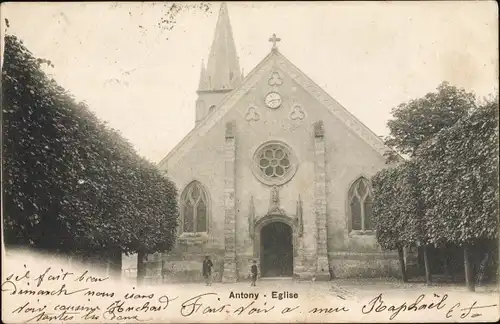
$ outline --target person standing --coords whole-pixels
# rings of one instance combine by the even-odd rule
[[[205,279],[205,284],[208,286],[212,285],[211,284],[211,273],[213,265],[212,261],[211,261],[209,256],[205,256],[205,260],[203,261],[203,265],[202,272]]]
[[[256,282],[258,273],[258,270],[255,259],[254,261],[253,259],[253,265],[251,267],[252,282],[251,286],[256,286]]]

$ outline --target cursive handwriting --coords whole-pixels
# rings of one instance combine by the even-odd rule
[[[100,277],[88,275],[88,270],[86,270],[79,276],[75,279],[74,280],[74,281],[83,282],[89,282],[93,283],[97,282],[101,282],[109,279],[109,277]]]
[[[48,313],[44,311],[43,311],[26,321],[27,322],[37,321],[35,322],[44,321],[59,321],[57,322],[65,321],[69,321],[74,319],[74,315],[78,315],[78,312],[71,312],[63,311],[59,313],[55,314],[56,313]]]
[[[188,299],[182,303],[180,312],[182,316],[186,317],[191,315],[199,311],[203,305],[201,299],[205,296],[217,296],[217,293],[203,293],[205,294],[198,295]],[[223,312],[227,306],[230,306],[230,304],[225,304],[218,307],[214,307],[206,306],[203,310],[203,314],[210,313],[214,313]],[[220,297],[216,299],[220,302]]]
[[[43,307],[28,307],[30,304],[30,302],[26,302],[25,304],[18,307],[11,312],[12,313],[19,313],[17,314],[24,313],[33,313],[40,312],[44,311],[47,307],[45,304]]]
[[[448,310],[446,314],[446,318],[451,318],[456,310],[460,311],[460,319],[464,319],[470,316],[472,318],[478,317],[482,315],[482,313],[477,312],[478,309],[482,309],[486,308],[495,307],[498,305],[496,304],[480,306],[476,306],[478,301],[474,301],[471,305],[472,306],[464,308],[458,309],[462,305],[459,303],[457,303]]]
[[[226,319],[242,316],[254,316],[255,320],[263,318],[269,314],[290,314],[291,318],[296,315],[314,319],[318,316],[334,316],[347,313],[352,316],[382,314],[392,320],[405,313],[422,312],[432,312],[447,318],[463,319],[481,317],[484,309],[498,306],[495,304],[481,304],[477,301],[451,301],[448,294],[421,294],[414,299],[404,300],[394,302],[390,295],[379,294],[353,309],[353,304],[347,304],[345,297],[338,295],[324,304],[308,304],[307,309],[300,306],[299,294],[294,292],[276,292],[266,293],[252,292],[222,293],[210,292],[194,295],[185,295],[180,301],[176,301],[179,297],[172,298],[165,294],[141,289],[118,290],[104,282],[110,278],[90,275],[89,270],[70,272],[57,268],[45,267],[38,272],[25,268],[16,273],[10,273],[2,283],[2,294],[16,296],[17,300],[7,312],[22,318],[23,322],[73,322],[96,321],[145,322],[165,316],[173,311],[184,317],[220,315]],[[74,304],[73,295],[81,296]],[[283,304],[287,298],[289,302]]]
[[[449,296],[445,293],[442,297],[434,293],[434,298],[440,298],[439,302],[432,302],[428,304],[422,302],[425,297],[425,294],[421,294],[416,300],[416,301],[408,305],[404,302],[399,305],[387,305],[383,299],[381,294],[380,294],[374,298],[367,304],[363,306],[361,312],[364,314],[369,314],[373,312],[379,313],[386,311],[392,313],[389,319],[392,320],[398,316],[401,311],[418,311],[435,309],[439,310],[446,306],[444,302]]]
[[[267,306],[267,302],[264,302],[263,306],[259,307],[255,307],[255,301],[252,301],[244,306],[241,306],[231,311],[231,304],[220,304],[220,298],[217,297],[217,305],[213,305],[214,301],[210,304],[206,304],[206,301],[202,298],[209,296],[216,297],[217,293],[204,293],[188,299],[181,304],[180,312],[182,316],[187,317],[199,312],[202,314],[231,313],[237,315],[248,315],[268,313],[274,310],[275,306]],[[295,310],[297,307],[291,309],[287,307],[286,309],[282,310],[282,314]]]
[[[40,296],[59,296],[64,295],[66,296],[71,295],[88,290],[88,288],[84,288],[75,290],[68,291],[66,288],[66,284],[62,284],[58,289],[49,290],[39,289],[18,289],[16,285],[13,281],[6,280],[2,285],[1,290],[6,292],[10,292],[10,295],[17,295]]]
[[[165,311],[168,307],[171,301],[177,299],[177,297],[171,299],[167,295],[163,295],[158,298],[157,303],[153,301],[145,301],[141,306],[132,305],[128,304],[128,300],[117,300],[112,303],[108,306],[103,314],[103,318],[107,320],[132,320],[143,321],[138,315],[147,313]]]
[[[61,274],[47,274],[50,272],[51,268],[52,267],[48,267],[48,268],[36,278],[35,277],[36,285],[37,287],[41,287],[40,286],[45,279],[47,279],[47,281],[53,281],[66,280],[67,275],[73,275],[73,273],[68,272],[61,269]]]
[[[32,274],[30,270],[26,268],[26,265],[24,265],[25,271],[21,275],[11,274],[7,276],[5,282],[25,282],[29,286],[31,281],[35,282],[37,288],[41,286],[44,282],[65,281],[76,274],[66,271],[64,269],[56,270],[51,267],[47,267],[43,272],[39,273],[36,277],[32,278]],[[90,276],[88,270],[86,270],[75,278],[74,277],[74,281],[80,282],[91,283],[98,283],[109,279],[108,277]]]
[[[315,307],[310,310],[309,313],[314,314],[326,314],[344,312],[348,312],[350,311],[348,307],[347,309],[346,306],[341,306],[343,307],[337,307],[331,308],[333,307],[328,308],[328,307],[325,308],[321,308]]]
[[[255,307],[251,307],[256,303],[253,301],[245,306],[238,307],[234,312],[234,313],[238,315],[242,315],[244,313],[248,315],[266,313],[270,312],[274,310],[275,306],[267,307],[269,308],[263,307],[264,308]],[[265,301],[264,306],[268,305]]]

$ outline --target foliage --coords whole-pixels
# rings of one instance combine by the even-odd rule
[[[372,178],[372,184],[374,197],[373,210],[373,217],[378,241],[383,248],[392,250],[404,244],[400,239],[399,232],[402,230],[399,228],[400,222],[399,212],[394,207],[396,204],[396,184],[398,183],[399,173],[397,168],[388,168],[380,171],[374,176]]]
[[[68,252],[94,252],[118,249],[128,254],[138,251],[151,252],[170,249],[174,241],[177,215],[177,193],[175,185],[158,172],[154,165],[139,157],[127,141],[96,118],[84,104],[76,102],[67,91],[48,78],[41,69],[41,65],[49,62],[35,58],[15,36],[6,36],[2,74],[3,154],[4,204],[4,236],[6,244],[27,244],[38,248]]]
[[[498,103],[498,96],[495,100],[487,102],[478,108],[468,117],[462,119],[453,126],[438,133],[433,140],[422,146],[418,153],[418,157],[421,166],[419,172],[423,190],[422,195],[425,202],[425,229],[432,243],[437,244],[448,242],[459,244],[471,243],[480,239],[495,239],[498,233]]]
[[[452,86],[445,82],[440,85],[437,93],[428,94],[424,97],[401,105],[393,111],[395,119],[388,122],[392,137],[387,142],[402,152],[410,155],[411,159],[401,162],[394,167],[382,170],[373,177],[372,182],[374,189],[374,214],[379,244],[388,249],[395,249],[402,246],[415,244],[419,245],[464,244],[477,242],[482,239],[496,239],[498,232],[498,97],[479,105],[474,100],[474,95]]]
[[[474,94],[453,86],[446,82],[442,82],[437,88],[437,92],[427,93],[424,97],[400,104],[392,110],[393,119],[388,121],[387,125],[391,133],[386,140],[386,145],[413,158],[419,146],[431,138],[442,129],[452,126],[460,119],[468,115],[469,112],[476,107]]]
[[[380,245],[386,249],[393,250],[404,246],[417,245],[424,243],[425,237],[422,232],[422,212],[419,197],[420,190],[418,185],[417,172],[417,164],[413,161],[407,161],[394,167],[381,170],[372,178],[372,182],[375,200],[374,198],[373,214],[376,226],[377,239]]]

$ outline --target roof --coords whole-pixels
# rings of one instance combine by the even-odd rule
[[[236,51],[235,41],[234,40],[227,7],[226,3],[222,1],[220,8],[218,19],[216,25],[215,33],[208,60],[206,70],[202,67],[199,90],[214,90],[233,89],[241,83],[242,76]]]
[[[219,105],[217,109],[203,120],[176,145],[169,153],[169,154],[158,163],[158,167],[164,170],[167,166],[174,166],[196,143],[196,139],[202,137],[210,131],[235,105],[263,76],[268,74],[274,66],[278,66],[283,72],[287,74],[298,84],[302,87],[313,97],[326,107],[331,114],[335,116],[376,151],[382,155],[386,152],[390,150],[383,142],[380,138],[341,105],[294,65],[283,55],[278,50],[273,49],[247,76],[240,85],[226,95]]]

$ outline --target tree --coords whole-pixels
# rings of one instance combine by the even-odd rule
[[[422,98],[415,99],[399,105],[392,110],[393,119],[388,121],[387,125],[391,133],[386,140],[386,144],[390,147],[403,154],[413,157],[419,146],[431,138],[442,129],[452,126],[460,119],[468,115],[470,111],[476,108],[476,100],[474,94],[451,85],[447,82],[443,82],[437,87],[436,92],[428,93]]]
[[[453,126],[438,133],[434,138],[419,149],[417,154],[421,165],[419,176],[423,188],[422,193],[425,204],[425,231],[428,235],[430,243],[438,245],[450,242],[464,247],[464,254],[466,278],[469,289],[474,290],[474,272],[470,258],[471,248],[479,241],[485,239],[497,239],[498,235],[498,103],[498,96],[495,100],[487,102],[478,108],[469,116],[463,118]]]
[[[404,262],[403,251],[404,247],[415,246],[421,245],[426,243],[426,237],[422,230],[422,215],[417,174],[417,167],[415,161],[406,161],[394,167],[384,169],[377,173],[372,179],[372,184],[374,192],[374,200],[373,213],[376,227],[377,239],[380,245],[384,248],[390,250],[397,250],[399,255],[400,265],[403,281],[407,281],[406,267]],[[426,280],[430,283],[430,276]]]
[[[420,148],[433,141],[434,137],[452,127],[459,121],[467,119],[471,112],[477,110],[475,95],[444,82],[437,87],[437,92],[427,93],[424,97],[401,104],[392,110],[393,118],[387,123],[391,133],[386,140],[386,144],[395,150],[388,153],[388,162],[399,161],[400,166],[391,171],[380,172],[375,178],[378,193],[374,200],[377,216],[377,230],[382,234],[378,235],[380,244],[390,249],[398,248],[401,255],[402,247],[416,243],[423,247],[427,283],[431,283],[431,278],[427,245],[432,244],[438,245],[442,241],[446,241],[445,236],[439,236],[439,240],[431,236],[434,230],[429,219],[426,215],[428,208],[435,206],[428,200],[423,191],[428,189],[427,184],[421,181],[421,172],[433,172],[428,163],[439,163],[441,151],[437,148],[434,155],[435,161],[431,162],[426,158],[418,158]],[[396,151],[410,157],[406,162],[396,157]],[[439,174],[433,174],[436,184],[440,182]],[[450,161],[448,172],[453,172],[453,166]],[[444,186],[452,184],[441,183]],[[445,208],[439,212],[446,212]],[[437,212],[435,217],[440,217]]]
[[[118,252],[127,253],[161,251],[170,249],[174,241],[177,222],[177,191],[173,183],[161,174],[153,164],[138,156],[129,143],[117,132],[109,128],[88,110],[85,104],[76,102],[69,93],[43,72],[42,65],[50,62],[35,58],[16,36],[7,35],[5,39],[5,45],[2,75],[2,106],[4,141],[2,145],[4,190],[4,242],[9,245],[25,245],[57,252],[88,254]]]

